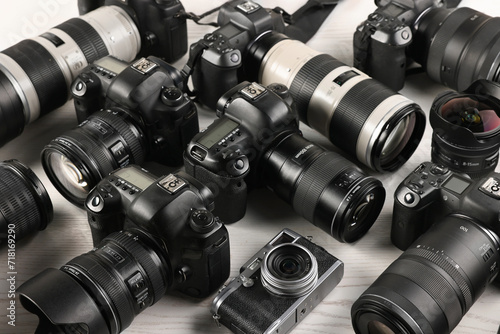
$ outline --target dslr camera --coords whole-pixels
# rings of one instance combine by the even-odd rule
[[[182,171],[158,178],[133,164],[115,171],[101,181],[89,195],[85,205],[95,247],[92,251],[77,257],[62,266],[60,270],[47,269],[24,283],[18,290],[21,302],[26,309],[40,317],[37,333],[120,333],[131,324],[136,315],[155,303],[168,291],[177,291],[191,297],[204,298],[221,286],[229,276],[230,264],[230,254],[228,233],[222,222],[209,211],[213,206],[213,198],[210,190]]]
[[[298,127],[299,121],[288,90],[283,84],[272,84],[266,87],[245,81],[229,90],[218,100],[216,113],[219,117],[204,131],[196,135],[188,145],[184,156],[186,172],[195,177],[208,186],[215,195],[216,214],[227,223],[235,222],[245,216],[247,189],[267,186],[288,203],[292,205],[296,212],[340,241],[351,242],[358,239],[367,232],[377,218],[385,199],[385,190],[379,180],[365,175],[360,169],[336,153],[328,151],[302,137]]]
[[[235,278],[221,290],[212,303],[211,309],[215,320],[228,328],[235,333],[288,333],[337,286],[343,276],[344,270],[343,262],[331,255],[326,250],[291,230],[285,228],[267,244],[246,262],[240,270],[239,276]]]
[[[188,71],[193,71],[192,75],[193,85],[197,89],[196,94],[200,101],[214,110],[217,101],[226,91],[240,83],[245,76],[241,73],[243,69],[243,58],[247,47],[253,39],[267,31],[285,32],[285,25],[282,15],[272,10],[267,9],[252,1],[243,0],[229,1],[220,8],[217,21],[220,28],[206,35],[200,40],[190,46],[190,60],[188,64]]]
[[[57,189],[72,203],[82,206],[87,194],[98,182],[112,171],[128,164],[140,164],[145,160],[151,160],[169,166],[182,166],[182,153],[188,142],[199,130],[196,106],[182,91],[182,80],[178,70],[156,57],[141,58],[130,64],[109,56],[97,61],[85,69],[74,82],[71,88],[74,99],[79,126],[52,140],[42,151],[42,164],[47,174]]]
[[[500,54],[500,23],[498,19],[466,7],[453,9],[449,7],[456,7],[457,1],[435,0],[374,0],[378,7],[357,29],[354,35],[354,66],[395,90],[400,90],[404,85],[408,57],[420,64],[432,79],[456,90],[463,91],[478,79],[498,81]]]
[[[424,162],[417,167],[398,187],[395,193],[391,237],[393,244],[402,250],[407,249],[418,237],[426,232],[430,226],[441,221],[450,215],[457,215],[474,221],[500,235],[500,219],[498,215],[498,209],[500,202],[500,174],[493,172],[475,181],[461,174],[454,173],[446,166],[429,162]]]

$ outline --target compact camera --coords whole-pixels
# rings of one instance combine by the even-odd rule
[[[272,84],[266,87],[256,83],[242,82],[223,95],[217,103],[217,114],[220,118],[215,121],[204,131],[196,135],[185,150],[185,168],[187,173],[195,177],[208,186],[214,194],[216,206],[215,213],[227,223],[241,219],[245,215],[247,188],[266,186],[292,206],[296,212],[340,241],[345,242],[353,242],[366,233],[375,221],[383,205],[385,198],[385,190],[379,180],[365,175],[360,169],[336,153],[328,151],[302,137],[298,127],[298,120],[288,89],[280,84]]]
[[[235,333],[287,333],[291,330],[338,285],[343,276],[344,270],[343,262],[331,255],[326,250],[291,230],[285,228],[267,244],[246,262],[240,270],[239,276],[235,278],[221,290],[212,303],[211,309],[215,320],[228,328]]]
[[[182,171],[158,178],[133,164],[115,171],[101,181],[89,195],[85,205],[95,247],[92,251],[72,259],[59,269],[47,269],[24,283],[18,290],[21,302],[26,309],[39,316],[40,322],[37,331],[45,333],[120,333],[130,325],[136,315],[155,303],[168,291],[178,291],[188,296],[202,298],[217,290],[229,276],[230,264],[229,234],[221,221],[209,211],[213,206],[213,198],[210,190]]]
[[[500,24],[498,18],[493,18],[482,13],[466,7],[456,9],[446,8],[456,6],[456,1],[434,0],[374,0],[378,7],[357,29],[354,35],[354,66],[365,72],[395,90],[399,90],[403,87],[407,68],[407,56],[421,65],[430,77],[434,80],[459,91],[463,91],[478,79],[498,80],[500,55]]]
[[[196,106],[182,91],[182,80],[179,73],[175,68],[155,57],[142,58],[130,64],[109,56],[97,61],[81,73],[71,87],[78,119],[80,125],[51,141],[42,152],[42,164],[50,179],[58,190],[69,200],[76,205],[82,205],[89,191],[104,177],[113,170],[131,163],[140,164],[145,160],[151,160],[169,166],[182,166],[182,154],[188,142],[199,130]]]
[[[457,215],[468,217],[500,236],[500,219],[498,215],[498,208],[500,201],[500,174],[493,172],[475,181],[463,175],[454,173],[446,166],[429,162],[424,162],[417,167],[398,187],[394,195],[394,207],[391,234],[391,238],[394,245],[403,250],[407,249],[418,237],[426,232],[432,224],[441,222],[448,215]]]
[[[199,100],[211,108],[215,108],[217,100],[227,91],[242,81],[245,76],[241,73],[244,68],[242,64],[246,49],[252,40],[264,32],[272,30],[284,33],[285,25],[282,15],[274,11],[267,9],[252,1],[244,0],[226,2],[220,9],[217,22],[220,27],[216,30],[190,46],[190,55],[193,84],[196,90],[196,95]]]

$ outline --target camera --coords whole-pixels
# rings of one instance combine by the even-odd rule
[[[374,0],[378,7],[357,29],[354,35],[354,66],[367,73],[395,90],[399,90],[403,87],[407,66],[407,58],[411,58],[422,66],[430,78],[456,90],[463,91],[479,78],[498,82],[498,71],[500,63],[499,20],[464,6],[457,9],[446,8],[447,1],[440,0]]]
[[[125,3],[121,1],[109,1],[110,6],[104,6],[77,18],[73,18],[36,37],[24,40],[0,53],[0,146],[5,144],[22,133],[25,125],[61,106],[71,97],[70,90],[71,84],[78,74],[90,64],[103,57],[111,55],[125,61],[133,61],[138,54],[153,54],[171,61],[178,59],[187,51],[187,36],[185,19],[175,18],[175,13],[183,7],[176,1],[158,3],[152,0],[136,0]]]
[[[15,247],[15,243],[30,234],[40,230],[44,230],[52,220],[53,216],[53,206],[47,191],[39,179],[31,169],[16,159],[0,162],[0,245],[5,245],[9,248]]]
[[[177,291],[190,297],[203,298],[218,289],[229,276],[230,264],[229,241],[226,227],[209,211],[213,206],[213,198],[209,189],[182,171],[158,178],[133,164],[112,173],[100,182],[88,196],[86,207],[94,245],[94,249],[69,261],[58,270],[50,267],[27,281],[19,287],[20,301],[26,309],[40,318],[37,333],[120,333],[131,324],[136,315],[155,303],[168,291]]]
[[[463,92],[448,91],[437,96],[433,103],[430,113],[430,123],[433,129],[431,157],[433,162],[445,165],[453,171],[459,173],[465,173],[472,178],[479,178],[493,171],[497,165],[500,145],[500,84],[485,80],[478,80]]]
[[[394,196],[394,206],[391,233],[391,237],[393,244],[403,251],[433,224],[438,222],[451,214],[460,214],[482,223],[486,229],[487,227],[500,236],[500,226],[497,208],[500,200],[500,174],[493,172],[475,181],[465,176],[453,172],[446,166],[429,162],[423,162],[414,171],[403,180],[396,190]]]
[[[242,82],[224,94],[217,103],[217,114],[219,118],[204,131],[196,135],[188,145],[184,156],[186,172],[198,179],[209,187],[215,195],[216,208],[214,212],[226,223],[233,223],[245,216],[247,189],[265,185],[293,207],[296,212],[340,241],[345,242],[353,242],[366,233],[375,221],[383,205],[385,198],[385,190],[379,180],[366,175],[354,165],[336,153],[328,151],[302,137],[298,127],[297,115],[287,88],[280,84],[272,84],[266,87],[256,83]]]
[[[435,333],[446,334],[452,331],[489,284],[497,277],[500,269],[500,247],[498,213],[500,197],[500,174],[493,172],[476,181],[452,172],[446,166],[424,162],[400,184],[395,193],[393,221],[391,233],[392,243],[404,251],[358,299],[353,305],[351,311],[353,327],[358,334],[388,333],[419,334]]]
[[[182,91],[182,80],[178,70],[156,57],[141,58],[130,64],[109,56],[96,61],[88,67],[76,78],[71,88],[80,125],[52,140],[42,151],[42,164],[49,178],[61,194],[74,204],[81,206],[90,190],[103,178],[112,171],[128,164],[140,164],[145,160],[151,160],[165,165],[174,166],[182,165],[182,154],[187,144],[199,130],[196,106]]]
[[[342,261],[329,254],[326,250],[291,230],[285,228],[267,244],[246,262],[240,270],[239,276],[235,278],[221,290],[212,303],[211,309],[215,320],[228,328],[235,333],[287,333],[291,330],[338,285],[343,276],[344,268]]]
[[[220,27],[216,30],[190,46],[190,59],[193,59],[192,70],[192,79],[197,98],[210,108],[214,109],[219,98],[227,91],[242,81],[245,77],[242,66],[246,48],[252,40],[264,32],[272,30],[284,32],[285,26],[282,15],[274,11],[266,9],[252,1],[239,0],[226,2],[220,9],[217,22]]]

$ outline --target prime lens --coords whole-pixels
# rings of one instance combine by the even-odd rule
[[[456,90],[463,91],[476,80],[485,79],[498,82],[500,74],[500,18],[494,18],[472,9],[465,7],[453,10],[444,8],[435,8],[426,13],[416,24],[414,31],[414,40],[412,44],[410,54],[418,62],[424,66],[429,76],[434,80],[442,83]]]
[[[41,155],[43,168],[56,189],[67,199],[75,205],[82,207],[87,196],[91,189],[96,186],[98,182],[112,171],[129,164],[141,164],[145,158],[147,149],[142,131],[135,121],[125,112],[115,109],[99,111],[93,114],[76,128],[65,133],[51,141],[43,150]]]
[[[132,18],[121,8],[114,6],[105,6],[78,18],[71,19],[53,28],[41,35],[31,39],[24,40],[0,53],[0,122],[0,147],[17,136],[23,131],[25,125],[33,121],[52,110],[61,106],[70,98],[70,87],[72,82],[80,72],[89,64],[107,55],[112,55],[125,61],[132,61],[139,51],[141,44],[139,32]]]
[[[390,333],[407,334],[450,333],[499,272],[500,251],[500,239],[495,234],[463,216],[456,215],[448,217],[433,226],[384,271],[380,276],[359,298],[352,307],[351,313],[353,326],[357,334],[379,334]]]
[[[460,93],[454,92],[446,92],[436,98],[430,112],[430,122],[433,129],[432,144],[432,161],[445,165],[455,172],[466,173],[473,178],[478,178],[493,171],[498,164],[500,143],[500,100],[496,97],[500,97],[500,85],[494,82],[483,80],[475,81],[466,91]]]
[[[105,239],[90,252],[77,257],[62,266],[60,270],[47,269],[24,283],[18,290],[22,305],[29,311],[37,315],[40,320],[36,333],[98,333],[118,334],[131,324],[136,315],[157,302],[165,293],[171,282],[169,280],[171,269],[154,238],[143,232],[134,229],[113,233]]]
[[[31,169],[16,160],[9,160],[0,163],[0,245],[11,240],[17,241],[34,232],[45,229],[47,225],[53,219],[53,207],[49,195],[41,182]]]
[[[381,171],[393,171],[406,162],[416,149],[423,135],[425,127],[425,115],[418,105],[393,91],[354,68],[348,66],[329,55],[317,52],[299,41],[289,39],[285,36],[275,32],[270,32],[259,37],[250,47],[246,56],[245,64],[247,73],[258,73],[257,81],[267,85],[271,83],[280,83],[290,88],[290,92],[296,103],[300,120],[329,138],[332,143],[374,170]]]
[[[286,201],[291,204],[296,212],[309,221],[342,242],[354,242],[363,236],[371,227],[377,218],[383,206],[385,199],[385,189],[380,181],[372,177],[366,176],[361,170],[337,153],[327,151],[304,138],[298,134],[292,134],[282,139],[265,153],[262,164],[262,172],[266,185]]]

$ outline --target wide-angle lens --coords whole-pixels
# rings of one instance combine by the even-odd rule
[[[24,283],[18,290],[22,305],[29,311],[37,315],[40,320],[36,333],[83,333],[87,334],[102,333],[118,334],[131,324],[136,315],[157,302],[165,293],[170,284],[169,280],[171,269],[154,238],[138,230],[115,232],[106,238],[90,252],[77,257],[62,266],[60,270],[47,269]]]
[[[105,6],[78,18],[71,19],[34,38],[24,40],[0,53],[0,122],[0,147],[20,134],[26,125],[52,110],[61,106],[69,99],[71,83],[86,66],[107,55],[112,55],[125,61],[132,61],[140,50],[141,42],[139,33],[132,18],[121,8],[114,6]]]
[[[454,9],[436,8],[429,11],[417,22],[410,54],[418,62],[424,66],[429,76],[434,80],[459,91],[466,89],[475,81],[479,79],[485,79],[493,81],[499,81],[500,71],[500,18],[489,16],[467,7]]]
[[[455,172],[466,173],[473,178],[478,178],[489,173],[494,170],[498,163],[500,143],[500,101],[494,96],[500,96],[500,85],[486,80],[478,80],[463,93],[446,92],[436,98],[430,112],[430,123],[433,129],[432,144],[432,161],[446,166]]]
[[[49,195],[41,182],[31,169],[16,160],[9,160],[0,163],[0,244],[7,242],[7,239],[17,241],[29,234],[46,228],[47,224],[53,219],[53,207]]]
[[[266,185],[293,206],[294,210],[307,220],[325,231],[341,242],[354,242],[363,236],[371,227],[379,215],[385,200],[385,189],[380,181],[364,174],[361,170],[337,153],[327,151],[304,138],[298,134],[292,134],[283,139],[266,152],[263,159],[262,173]]]
[[[354,68],[348,66],[329,55],[320,53],[310,48],[301,42],[289,39],[280,33],[271,32],[261,36],[250,46],[245,59],[246,73],[258,75],[257,81],[267,85],[274,83],[280,83],[290,88],[290,92],[296,103],[300,120],[329,138],[331,142],[374,170],[381,171],[391,171],[398,168],[409,159],[419,144],[425,129],[425,115],[418,105],[393,91]]]
[[[55,187],[64,197],[77,206],[82,206],[89,192],[100,180],[119,167],[129,164],[142,164],[147,153],[142,131],[125,112],[116,110],[102,110],[91,115],[88,120],[84,122],[74,129],[67,132],[51,141],[42,151],[42,163],[44,170]]]
[[[353,326],[357,334],[393,333],[406,334],[450,333],[499,272],[500,250],[500,239],[495,234],[463,216],[453,215],[434,225],[385,270],[380,276],[359,298],[352,307],[351,313]]]

